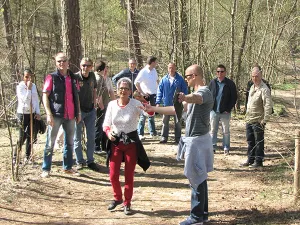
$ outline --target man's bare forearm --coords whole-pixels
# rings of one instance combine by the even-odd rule
[[[50,104],[49,100],[48,95],[47,93],[43,93],[43,102],[45,110],[47,115],[52,115],[51,109],[50,108]]]
[[[187,95],[185,95],[184,101],[188,103],[201,104],[203,103],[203,98],[202,96],[198,94],[192,94],[194,93]]]

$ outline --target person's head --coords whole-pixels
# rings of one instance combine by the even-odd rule
[[[129,64],[129,69],[132,71],[134,71],[135,67],[136,69],[137,64],[135,59],[129,59],[128,66]]]
[[[23,79],[25,83],[29,81],[31,81],[31,79],[33,75],[33,73],[30,69],[26,68],[23,72]]]
[[[62,52],[58,52],[60,53],[57,53],[55,57],[54,56],[55,60],[56,66],[58,70],[65,73],[67,71],[69,64],[67,56]]]
[[[147,64],[151,67],[149,68],[155,68],[157,64],[157,58],[153,56],[149,56],[147,60]]]
[[[135,92],[134,90],[133,97],[133,98],[139,101],[144,101],[145,100],[141,93],[137,90]]]
[[[104,61],[100,61],[96,63],[95,66],[95,71],[99,73],[103,73],[106,67],[106,63]]]
[[[221,81],[225,78],[226,74],[226,67],[224,65],[220,64],[217,66],[216,72],[217,78]]]
[[[171,76],[175,76],[176,71],[176,67],[175,63],[169,63],[168,66],[168,74]]]
[[[252,69],[251,74],[252,80],[255,86],[259,86],[262,80],[262,71],[260,66],[259,65],[255,65]]]
[[[122,79],[118,80],[117,85],[117,91],[120,97],[129,97],[131,94],[131,80],[128,78],[120,78]]]
[[[203,86],[204,85],[203,76],[203,71],[201,67],[199,65],[195,64],[188,67],[185,72],[185,79],[189,87],[196,87],[194,86],[199,85]]]
[[[87,77],[89,73],[92,69],[93,62],[90,58],[86,57],[82,58],[82,59],[80,63],[81,72],[83,76]]]

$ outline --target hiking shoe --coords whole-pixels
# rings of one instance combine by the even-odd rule
[[[162,144],[167,143],[168,140],[166,139],[168,138],[162,137],[160,141],[158,142]]]
[[[189,217],[184,221],[180,222],[179,225],[203,225],[203,222],[199,222],[196,220],[190,217]]]
[[[44,170],[41,175],[42,178],[48,178],[50,175],[50,171],[48,171]]]
[[[139,139],[142,140],[146,139],[145,138],[143,135],[139,135]]]
[[[84,167],[85,166],[84,163],[78,163],[76,166],[77,171],[78,170],[82,170]]]
[[[132,213],[130,206],[125,205],[124,208],[124,214],[127,215],[131,215]]]
[[[203,217],[203,222],[209,222],[208,216],[208,212],[204,212]]]
[[[117,206],[123,203],[123,200],[117,201],[115,200],[114,199],[108,207],[108,210],[112,210],[116,208],[116,206]]]
[[[240,167],[248,167],[255,162],[253,161],[255,160],[251,161],[253,160],[248,160],[245,162],[240,164]]]
[[[94,153],[95,154],[99,155],[103,153],[103,151],[101,150],[95,150]]]
[[[253,164],[249,165],[249,168],[262,168],[263,167],[263,163],[262,162],[258,162],[256,160]]]
[[[73,175],[76,176],[80,176],[80,174],[77,170],[71,169],[64,170],[66,169],[63,170],[65,174]]]
[[[100,172],[100,168],[99,167],[96,163],[93,162],[88,164],[88,168],[89,168],[94,171],[99,172]]]
[[[224,155],[229,155],[229,148],[225,146],[224,149]]]

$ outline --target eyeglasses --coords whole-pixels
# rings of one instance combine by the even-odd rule
[[[92,65],[83,64],[82,67],[90,67]]]
[[[185,77],[189,77],[194,75],[197,76],[196,74],[188,74],[186,75],[185,76]]]
[[[59,63],[68,61],[66,59],[64,60],[60,60],[56,61]]]
[[[215,71],[218,73],[224,73],[226,71]]]
[[[119,90],[122,91],[129,91],[131,89],[124,87],[120,87]]]

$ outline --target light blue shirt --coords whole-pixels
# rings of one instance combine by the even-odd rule
[[[222,96],[223,89],[225,85],[224,82],[219,82],[221,81],[217,80],[218,88],[218,93],[216,97],[217,106],[216,111],[218,114],[220,111],[219,109]]]

